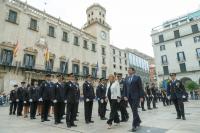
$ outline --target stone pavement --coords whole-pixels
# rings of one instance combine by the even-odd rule
[[[97,104],[95,101],[94,106],[93,119],[96,123],[87,125],[84,122],[83,107],[83,103],[80,104],[79,113],[80,111],[79,117],[79,121],[75,123],[79,126],[74,128],[68,129],[66,126],[66,124],[54,125],[53,116],[50,122],[41,123],[39,117],[35,120],[26,119],[22,117],[12,116],[8,116],[8,107],[0,107],[0,133],[126,133],[131,127],[132,115],[130,112],[130,120],[126,123],[122,123],[118,126],[113,126],[113,128],[108,130],[107,128],[106,121],[102,121],[98,118],[97,111]],[[200,133],[200,100],[196,101],[190,101],[185,103],[186,117],[187,121],[180,120],[176,120],[176,115],[175,111],[174,106],[163,107],[161,103],[158,104],[158,109],[142,112],[140,108],[139,111],[142,121],[141,128],[138,129],[137,133]],[[107,118],[109,115],[109,110],[107,113]],[[128,108],[129,113],[131,108]]]

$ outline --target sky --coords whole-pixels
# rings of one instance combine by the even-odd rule
[[[110,33],[110,37],[111,39],[110,43],[120,48],[129,48],[136,49],[144,53],[153,57],[154,56],[153,52],[151,36],[150,36],[152,28],[160,25],[166,21],[188,13],[200,9],[200,0],[27,0],[28,4],[29,4],[39,9],[44,10],[55,17],[59,17],[68,23],[72,23],[73,26],[80,28],[85,24],[87,18],[86,13],[86,9],[94,3],[98,3],[106,8],[107,13],[106,14],[106,22],[110,25],[112,29]],[[21,1],[27,1],[23,0]]]

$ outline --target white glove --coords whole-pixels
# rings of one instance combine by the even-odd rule
[[[64,103],[67,103],[67,100],[64,100]]]
[[[118,104],[121,100],[120,98],[117,98],[117,99]]]
[[[33,102],[33,100],[31,99],[29,99],[29,102]]]
[[[183,94],[182,98],[186,98],[185,94],[184,96]]]
[[[171,97],[169,96],[166,97],[170,100]]]
[[[101,99],[101,103],[105,102],[103,101],[105,100]]]
[[[125,99],[123,100],[128,101],[128,98],[126,97],[123,98]]]
[[[16,99],[16,102],[19,102],[19,99]]]
[[[152,98],[155,98],[153,97],[155,96],[151,95]]]
[[[91,101],[87,98],[86,101],[87,102]]]
[[[24,103],[27,103],[25,100]]]
[[[108,98],[106,98],[105,100],[106,104],[108,102]]]
[[[12,103],[11,99],[9,102],[10,103]]]
[[[149,97],[149,95],[146,96]]]
[[[41,98],[39,98],[40,103],[42,101],[44,100]]]
[[[53,99],[53,103],[57,103],[57,102],[56,98],[54,101]]]
[[[97,100],[100,100],[100,98],[97,98]]]

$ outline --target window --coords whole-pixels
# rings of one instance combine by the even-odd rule
[[[122,63],[121,59],[119,59],[120,65]]]
[[[17,23],[17,12],[12,10],[9,10],[9,12],[8,21],[13,23]]]
[[[101,15],[101,12],[99,12],[99,15]]]
[[[120,66],[120,70],[122,70],[122,66]]]
[[[159,41],[160,43],[164,42],[164,38],[163,35],[159,35]]]
[[[121,51],[119,51],[119,56],[121,56]]]
[[[80,74],[79,73],[79,65],[77,64],[73,64],[72,68],[72,72],[76,75]]]
[[[196,43],[200,42],[200,36],[195,36],[194,39],[194,43]]]
[[[88,44],[86,40],[84,40],[84,43],[83,48],[88,49]]]
[[[105,52],[105,48],[103,46],[102,48],[102,55],[106,55]]]
[[[200,58],[200,48],[198,48],[196,49],[197,57],[198,58]]]
[[[106,70],[102,70],[102,78],[105,78],[106,80]]]
[[[93,15],[93,12],[90,14]]]
[[[166,50],[165,49],[165,45],[161,45],[160,47],[160,51]]]
[[[78,36],[74,36],[74,45],[78,45],[77,46],[79,45],[79,40]]]
[[[49,60],[50,61],[46,62],[45,67],[47,71],[53,71],[54,60],[53,59],[49,59]]]
[[[102,64],[106,64],[105,59],[106,58],[102,57]]]
[[[161,56],[162,65],[163,64],[167,64],[168,63],[167,58],[167,57],[168,56],[165,55]]]
[[[89,68],[87,66],[83,66],[83,76],[87,76],[89,73]]]
[[[116,62],[116,58],[114,56],[113,58],[113,62]]]
[[[96,78],[97,77],[97,73],[96,68],[92,68],[92,76]]]
[[[68,42],[68,33],[67,32],[63,32],[63,38],[62,39],[64,42]]]
[[[180,41],[176,41],[175,43],[176,47],[181,47],[182,46],[182,42]]]
[[[62,61],[60,63],[60,72],[64,74],[67,74],[68,72],[68,62]]]
[[[192,30],[192,33],[198,33],[199,32],[198,25],[196,24],[191,26]]]
[[[13,55],[13,51],[9,50],[3,49],[1,55],[1,64],[6,65],[12,65]]]
[[[49,31],[48,36],[53,37],[55,37],[55,28],[53,26],[49,26]]]
[[[127,71],[127,67],[125,67],[125,71]]]
[[[177,31],[174,31],[174,37],[175,39],[180,38],[180,35],[179,30],[175,30]]]
[[[116,67],[115,63],[113,66],[114,70]]]
[[[26,54],[24,56],[24,67],[27,68],[32,68],[30,69],[34,68],[35,64],[35,56],[34,55]]]
[[[115,56],[115,49],[113,49],[113,53]]]
[[[126,58],[126,53],[124,53],[124,57]]]
[[[127,60],[125,60],[125,65],[127,65]]]
[[[178,52],[177,54],[177,58],[179,62],[182,62],[186,60],[185,57],[185,56],[184,52]]]
[[[96,45],[94,44],[92,44],[92,51],[96,52]]]
[[[179,63],[180,69],[181,72],[186,72],[187,70],[186,71],[186,67],[185,63],[181,63],[180,65]]]
[[[169,75],[169,73],[168,66],[163,66],[163,69],[164,75]]]
[[[37,24],[37,20],[32,18],[31,17],[30,24],[30,29],[33,30],[37,31],[38,29]]]

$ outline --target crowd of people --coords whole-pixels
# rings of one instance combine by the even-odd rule
[[[107,80],[103,78],[99,79],[99,83],[96,89],[94,89],[93,81],[92,75],[87,75],[85,81],[82,86],[83,91],[84,111],[85,123],[88,124],[95,123],[92,119],[93,104],[95,97],[98,102],[98,115],[101,120],[107,120],[108,129],[112,129],[113,121],[117,125],[121,122],[127,122],[129,119],[129,114],[126,107],[130,106],[133,114],[133,118],[132,127],[130,132],[135,132],[142,122],[138,113],[138,107],[142,107],[142,111],[146,111],[144,106],[146,101],[148,110],[157,109],[156,105],[157,101],[163,101],[163,106],[168,105],[173,102],[175,106],[177,113],[177,119],[181,118],[185,120],[184,107],[182,99],[184,95],[183,94],[185,91],[184,87],[180,81],[175,79],[174,74],[169,76],[173,77],[172,78],[172,82],[169,83],[167,91],[159,91],[153,83],[150,86],[147,82],[144,90],[140,76],[135,75],[135,68],[128,68],[128,76],[123,80],[121,75],[114,74],[110,74]],[[77,77],[75,77],[73,73],[68,74],[66,80],[61,74],[57,75],[57,82],[53,83],[51,80],[51,74],[46,74],[44,82],[42,82],[39,86],[38,81],[34,81],[31,85],[26,85],[26,82],[21,82],[20,88],[17,84],[13,86],[14,88],[10,93],[10,115],[22,116],[22,110],[24,118],[28,118],[28,114],[30,111],[30,120],[36,119],[36,115],[41,116],[41,122],[50,121],[48,117],[50,116],[50,110],[51,106],[54,116],[54,121],[55,125],[63,123],[64,115],[66,115],[66,123],[68,128],[74,127],[78,126],[75,123],[77,120],[80,97],[80,88]],[[109,118],[105,118],[108,102],[110,106],[110,113]],[[120,115],[117,113],[120,112]]]

